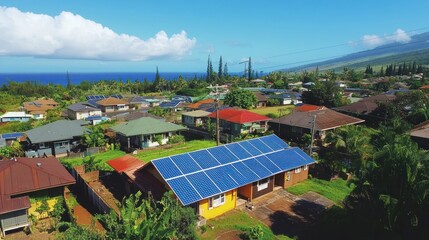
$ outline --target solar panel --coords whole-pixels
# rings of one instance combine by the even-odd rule
[[[233,143],[231,144],[225,145],[226,149],[227,148],[235,155],[240,159],[242,159],[251,157],[253,156],[249,153],[237,143]]]
[[[201,170],[201,169],[197,164],[189,155],[185,154],[181,155],[172,156],[171,159],[179,169],[180,169],[182,173],[186,174],[194,172]]]
[[[289,170],[295,168],[299,166],[305,165],[304,161],[301,159],[299,159],[300,157],[296,155],[294,151],[289,150],[285,150],[276,152],[273,153],[265,155],[284,171]]]
[[[268,170],[262,165],[257,161],[254,159],[249,159],[244,161],[243,160],[243,165],[244,164],[250,169],[254,172],[261,178],[265,178],[271,175],[272,173],[272,172]]]
[[[264,153],[272,152],[273,150],[264,143],[258,139],[252,139],[247,141],[259,150]]]
[[[294,148],[293,151],[303,158],[304,162],[307,164],[311,164],[315,162],[314,159],[313,159],[303,151],[299,148]]]
[[[261,177],[259,176],[245,165],[241,162],[237,162],[232,164],[235,169],[237,169],[242,176],[246,178],[246,181],[250,183],[255,181],[259,179],[261,179]]]
[[[205,198],[211,196],[216,195],[220,193],[220,190],[208,176],[203,172],[200,172],[185,176],[193,186],[202,197]]]
[[[7,139],[13,139],[18,138],[24,135],[22,134],[24,133],[5,133],[7,134],[2,134],[2,138]]]
[[[214,168],[206,171],[206,173],[216,184],[222,191],[226,191],[238,187],[239,185],[234,178],[233,175],[236,175],[230,173],[231,169],[229,168],[223,167],[219,167],[221,168]]]
[[[260,151],[248,142],[246,141],[244,141],[237,143],[253,156],[259,155],[263,152]]]
[[[282,169],[272,162],[268,157],[264,156],[260,156],[255,158],[257,161],[263,165],[273,173],[277,173],[281,171],[282,171]]]
[[[201,197],[188,181],[185,177],[181,177],[173,179],[170,180],[166,180],[169,185],[174,191],[177,197],[179,198],[183,205],[187,205],[200,200],[202,198]]]
[[[201,151],[192,152],[188,154],[194,159],[195,163],[196,161],[203,169],[209,168],[220,165],[220,163],[206,150],[199,150]]]
[[[285,149],[285,148],[289,147],[285,142],[276,136],[274,135],[271,135],[267,136],[260,138],[261,141],[268,145],[275,150]]]
[[[182,173],[175,165],[171,160],[170,158],[165,158],[157,160],[152,161],[152,162],[164,178],[167,179],[178,176],[183,175]]]
[[[221,147],[217,147],[208,149],[208,150],[220,163],[225,164],[236,161],[239,159],[235,156],[227,149],[223,146],[219,146]]]

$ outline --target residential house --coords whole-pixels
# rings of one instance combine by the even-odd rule
[[[270,129],[273,130],[276,135],[284,139],[295,141],[300,141],[304,134],[311,134],[314,129],[315,139],[323,139],[328,131],[344,126],[349,125],[356,124],[364,122],[364,120],[346,115],[324,107],[316,110],[302,111],[295,111],[289,115],[274,119],[269,122]]]
[[[0,122],[10,122],[14,121],[25,122],[29,121],[32,117],[32,115],[28,114],[27,114],[24,112],[6,112],[6,113],[0,116]]]
[[[267,122],[272,119],[246,110],[240,109],[227,108],[219,111],[219,124],[224,134],[235,136],[239,136],[242,134],[248,134],[258,132],[264,132],[268,130],[268,126]],[[217,113],[216,111],[207,116],[212,120],[210,121],[215,121],[217,117]]]
[[[103,115],[101,109],[95,108],[86,103],[80,102],[71,105],[67,107],[67,115],[69,119],[76,120],[83,120],[91,116],[99,116]]]
[[[136,96],[129,98],[128,101],[130,105],[130,108],[135,109],[146,109],[150,107],[151,103],[144,98],[144,97],[139,96]]]
[[[273,94],[268,96],[269,99],[276,99],[279,103],[281,105],[294,105],[302,103],[301,95],[300,93],[292,92],[286,92],[288,93]]]
[[[425,149],[429,149],[429,121],[425,121],[425,122],[419,124],[414,127],[410,132],[411,139],[415,141],[419,146],[421,148]]]
[[[186,105],[184,101],[180,100],[172,100],[170,101],[166,101],[161,103],[159,106],[160,107],[163,109],[167,109],[174,112],[183,110],[184,109]]]
[[[254,107],[256,108],[265,107],[267,106],[268,99],[267,96],[259,92],[255,92],[252,94],[254,94],[257,100],[257,101]]]
[[[383,119],[373,113],[377,108],[380,103],[385,103],[393,101],[396,97],[395,95],[387,94],[378,94],[380,95],[371,96],[363,99],[357,102],[352,103],[344,106],[333,108],[336,111],[343,113],[363,119],[368,123],[373,123],[377,124]]]
[[[201,100],[194,103],[188,104],[185,108],[189,110],[201,110],[202,108],[206,108],[215,107],[216,103],[216,100],[212,98],[206,98],[208,99]]]
[[[157,159],[145,164],[136,160],[119,159],[107,162],[125,179],[124,184],[129,185],[123,188],[129,190],[139,190],[144,193],[159,198],[167,191],[172,190],[183,206],[189,206],[195,209],[196,213],[201,217],[209,219],[219,216],[235,208],[241,202],[250,202],[259,197],[271,192],[276,188],[285,188],[308,178],[308,166],[316,162],[299,148],[289,146],[275,135],[270,135],[243,141]]]
[[[8,146],[12,146],[15,141],[16,141],[20,142],[23,137],[24,134],[20,132],[13,132],[15,133],[10,133],[0,134],[0,148]]]
[[[106,113],[120,111],[125,111],[129,109],[129,103],[123,99],[114,97],[108,97],[97,101],[96,103],[98,108],[100,108],[103,113]]]
[[[3,235],[8,231],[29,226],[28,215],[32,215],[37,218],[42,218],[47,216],[47,212],[38,212],[37,208],[41,205],[40,196],[46,196],[50,212],[57,201],[57,197],[62,196],[64,191],[64,186],[75,184],[75,180],[56,158],[13,158],[0,160],[0,223]],[[37,196],[34,201],[29,202],[34,196]]]
[[[197,127],[201,127],[205,126],[209,115],[212,113],[207,111],[201,110],[196,110],[194,111],[193,111],[182,113],[182,124],[188,127],[194,128]]]
[[[23,106],[23,110],[28,114],[32,115],[33,120],[34,119],[44,119],[48,110],[58,107],[58,103],[51,99],[40,99],[30,102],[24,102]]]
[[[171,136],[175,135],[179,132],[187,129],[186,127],[180,126],[172,123],[166,122],[162,120],[149,117],[144,117],[124,123],[109,128],[116,133],[116,138],[120,141],[122,148],[129,150],[130,149],[135,148],[139,149],[159,146],[159,142],[166,144]]]
[[[129,112],[126,114],[122,114],[114,116],[113,119],[120,121],[120,122],[129,121],[135,120],[144,117],[149,117],[157,119],[161,119],[164,120],[164,118],[154,115],[143,110],[138,111]]]
[[[75,146],[79,143],[83,135],[88,130],[83,125],[87,124],[83,121],[79,120],[61,120],[24,132],[27,137],[24,146],[26,156],[31,157],[54,156],[58,157],[67,155],[68,152],[72,151]]]

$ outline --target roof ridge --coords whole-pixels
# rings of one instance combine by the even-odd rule
[[[31,166],[31,165],[21,161],[20,162],[18,158],[16,162],[18,162],[29,167],[33,169],[35,169],[42,172],[47,174],[50,175],[57,177],[60,179],[67,181],[69,181],[66,178],[59,176],[55,174],[51,173],[40,167],[35,167],[37,166],[37,162],[36,161],[36,166]],[[47,159],[57,159],[55,158],[44,158]],[[59,161],[58,159],[59,164],[62,166],[63,166]]]

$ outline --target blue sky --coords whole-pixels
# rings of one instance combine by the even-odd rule
[[[98,0],[86,1],[81,0],[69,1],[47,0],[41,1],[21,0],[0,1],[0,72],[153,72],[158,65],[160,72],[205,72],[209,54],[216,71],[220,55],[227,64],[230,72],[242,72],[245,66],[239,63],[251,56],[253,69],[267,72],[372,48],[393,42],[406,43],[413,34],[429,31],[429,22],[427,16],[429,1],[421,0],[406,2],[362,0],[358,1],[344,0],[311,1],[307,0],[238,1],[105,1]]]

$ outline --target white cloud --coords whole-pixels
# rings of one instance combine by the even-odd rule
[[[371,49],[379,46],[391,43],[407,43],[412,40],[411,39],[411,38],[406,32],[401,29],[397,29],[392,35],[383,36],[373,35],[364,35],[361,40],[364,47]]]
[[[21,12],[19,9],[11,7],[0,7],[0,55],[11,56],[30,56],[52,58],[87,59],[96,60],[112,60],[141,61],[159,58],[179,58],[190,53],[196,42],[196,38],[188,38],[185,31],[169,36],[163,31],[158,32],[154,37],[144,40],[137,37],[125,34],[119,34],[104,26],[98,23],[69,12],[64,12],[54,17],[42,14],[38,14],[27,12]]]

